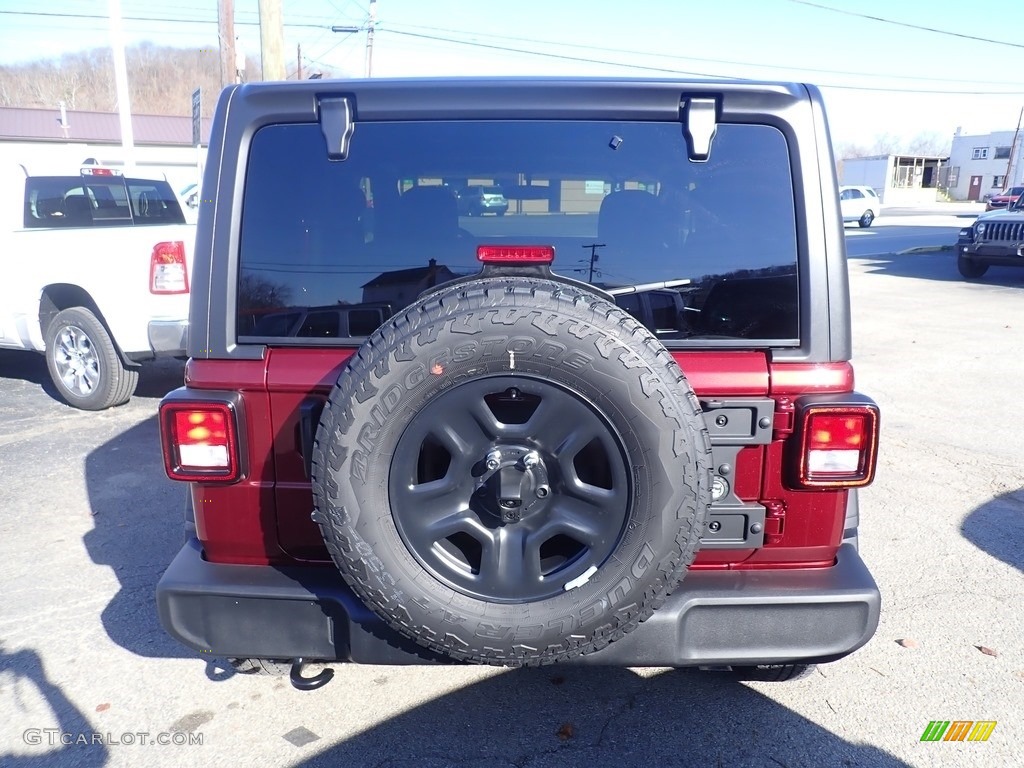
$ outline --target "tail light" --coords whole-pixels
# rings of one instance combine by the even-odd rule
[[[879,413],[877,405],[867,397],[854,395],[844,402],[823,402],[817,399],[811,402],[798,402],[796,428],[793,438],[796,456],[790,466],[796,468],[791,478],[797,488],[848,488],[864,486],[872,482],[875,471],[878,445]]]
[[[160,419],[165,470],[170,479],[184,481],[233,482],[242,477],[236,411],[230,403],[200,403],[184,401],[177,402],[165,400],[160,407]]]
[[[189,293],[189,287],[184,243],[179,241],[157,243],[153,248],[151,259],[150,276],[150,292],[154,294],[185,294]]]
[[[484,264],[543,264],[548,265],[553,262],[555,251],[554,246],[548,245],[526,245],[522,246],[508,245],[480,245],[477,249],[477,259]]]

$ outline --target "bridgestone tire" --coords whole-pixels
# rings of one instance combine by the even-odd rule
[[[631,631],[661,606],[695,558],[710,501],[711,449],[698,401],[673,358],[649,331],[615,305],[587,291],[543,279],[481,278],[430,294],[391,319],[362,345],[341,375],[326,404],[316,436],[312,467],[315,518],[338,570],[360,599],[392,628],[426,648],[460,661],[509,666],[550,664],[601,649]],[[458,520],[473,518],[469,533],[436,542],[435,548],[465,535],[469,550],[482,546],[478,573],[430,549],[414,546],[408,529],[424,525],[432,507],[407,504],[410,493],[483,481],[485,455],[452,449],[446,475],[432,484],[416,478],[424,461],[395,461],[420,432],[444,435],[447,424],[432,425],[428,416],[450,410],[457,439],[466,436],[458,402],[465,400],[467,415],[489,386],[511,382],[507,397],[537,390],[567,412],[510,424],[497,419],[498,445],[505,462],[484,488],[455,497]],[[579,522],[580,530],[620,525],[612,537],[595,536],[584,546],[568,539],[582,554],[532,579],[549,541],[529,532],[560,524],[566,509],[579,509],[578,488],[598,497],[589,474],[595,470],[562,443],[553,448],[547,436],[578,421],[608,426],[594,442],[606,474],[617,477],[606,494],[623,501]],[[509,476],[534,493],[524,493],[521,522],[502,522],[487,505],[494,482],[503,494]],[[518,459],[513,469],[507,456],[534,449],[550,478],[536,482]],[[508,577],[513,550],[505,541],[519,542],[524,578]],[[591,557],[595,562],[582,575],[559,584]]]
[[[112,340],[102,322],[86,307],[72,307],[59,312],[47,328],[45,355],[49,372],[59,394],[70,405],[84,410],[97,411],[126,403],[131,397],[138,385],[138,370],[124,365]]]

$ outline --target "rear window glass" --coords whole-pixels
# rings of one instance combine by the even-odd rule
[[[554,271],[601,287],[670,346],[685,345],[688,340],[747,340],[781,345],[798,343],[797,242],[789,152],[783,133],[767,125],[720,124],[707,163],[691,162],[679,123],[574,121],[357,123],[347,160],[331,162],[318,124],[267,126],[256,132],[249,153],[241,229],[237,331],[241,340],[294,339],[299,343],[325,343],[365,335],[431,287],[479,271],[475,249],[482,244],[539,244],[555,246]],[[277,319],[299,314],[308,321],[287,323]]]
[[[168,183],[164,181],[134,179],[118,177],[70,177],[31,177],[26,180],[24,226],[28,228],[53,228],[107,226],[135,226],[151,224],[184,224],[185,220],[180,207]]]

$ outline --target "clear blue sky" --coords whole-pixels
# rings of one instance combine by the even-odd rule
[[[1024,100],[1024,1],[973,3],[962,0],[638,0],[627,2],[606,0],[378,0],[373,76],[515,74],[566,74],[656,76],[720,76],[807,81],[823,85],[836,142],[871,144],[879,134],[907,137],[930,132],[947,139],[958,126],[968,134],[1015,128]],[[107,0],[0,0],[0,63],[50,57],[108,43]],[[366,35],[331,33],[329,25],[365,25],[368,0],[283,0],[286,43],[292,58],[301,43],[305,68],[322,68],[342,76],[363,74]],[[146,40],[165,45],[216,47],[216,0],[122,0],[128,43]],[[237,31],[245,50],[255,53],[259,48],[257,0],[236,0]]]

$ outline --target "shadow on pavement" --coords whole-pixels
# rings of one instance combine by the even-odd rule
[[[847,254],[850,261],[859,260],[873,262],[865,268],[868,273],[902,277],[909,277],[949,282],[959,282],[1010,287],[1024,288],[1024,268],[991,266],[983,278],[968,281],[960,275],[957,268],[955,250],[900,254],[864,255]]]
[[[60,400],[57,391],[50,378],[44,355],[35,352],[0,349],[0,376],[11,379],[15,379],[39,386],[51,399]]]
[[[979,507],[967,516],[961,526],[961,532],[966,539],[988,554],[1024,572],[1024,488],[997,497]]]
[[[152,398],[159,400],[169,392],[183,385],[185,361],[173,359],[161,359],[143,363],[140,368],[140,379],[134,398]]]
[[[53,400],[63,402],[50,378],[45,358],[41,353],[12,350],[0,350],[0,377],[21,380],[38,386]],[[160,398],[183,383],[185,362],[174,359],[162,359],[143,363],[140,367],[140,376],[135,398]]]
[[[168,480],[163,470],[157,419],[154,415],[111,439],[90,452],[85,461],[85,477],[94,526],[82,539],[94,563],[111,567],[120,583],[120,589],[102,612],[103,625],[111,640],[128,651],[144,657],[185,658],[195,656],[169,637],[158,623],[153,590],[160,576],[183,544],[184,487]]]
[[[553,668],[509,671],[411,709],[297,764],[303,767],[372,765],[378,768],[436,768],[453,765],[507,768],[630,766],[906,766],[903,762],[878,748],[846,741],[753,689],[722,676],[676,669],[645,678],[623,668]],[[378,685],[401,684],[378,677]]]
[[[94,727],[66,696],[61,689],[47,678],[41,659],[35,651],[27,650],[9,653],[0,648],[0,676],[13,677],[13,685],[0,685],[0,702],[8,696],[13,700],[6,714],[6,718],[12,718],[18,710],[25,707],[19,701],[31,696],[25,684],[31,685],[48,706],[53,716],[38,722],[26,722],[27,730],[21,735],[25,748],[18,752],[7,750],[15,745],[0,745],[0,766],[7,768],[48,768],[55,765],[75,765],[83,768],[106,765],[109,750],[103,743],[91,743]],[[78,741],[80,735],[85,739]]]

